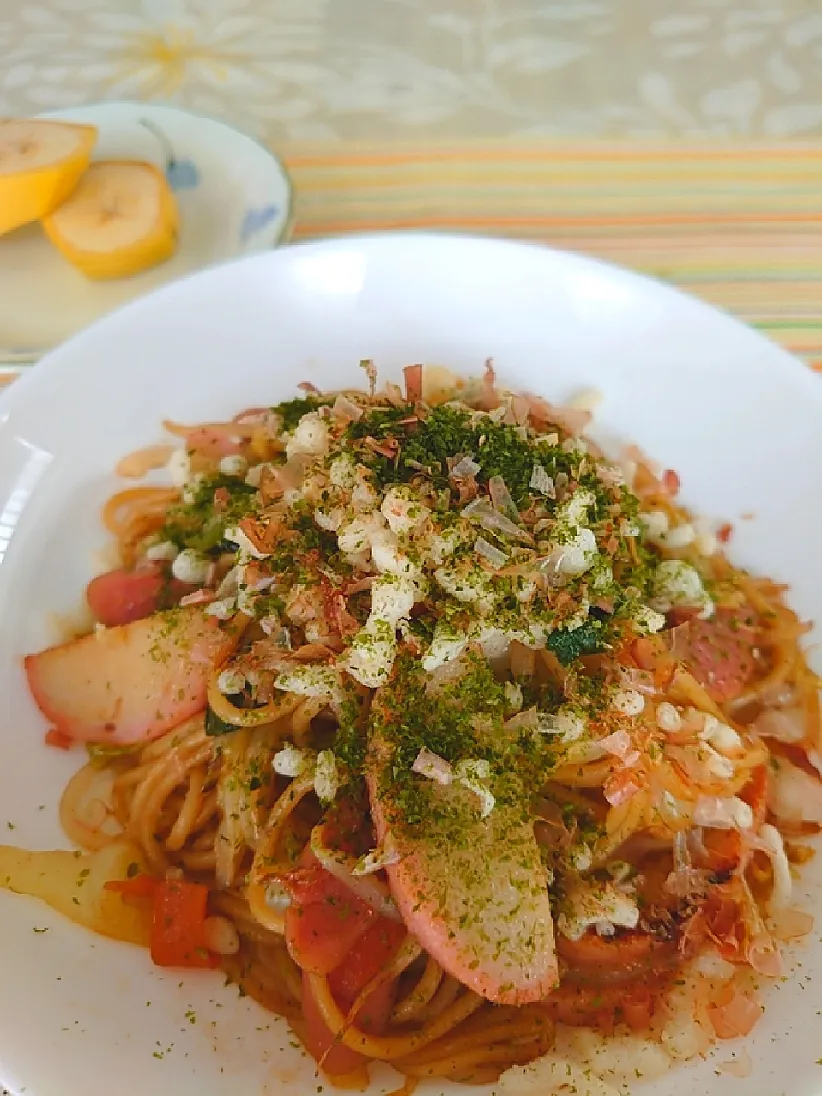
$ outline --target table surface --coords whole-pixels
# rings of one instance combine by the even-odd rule
[[[805,138],[822,135],[822,4],[814,0],[41,0],[0,0],[0,114],[20,114],[111,98],[161,99],[228,120],[272,142],[556,136],[658,138],[662,137]]]

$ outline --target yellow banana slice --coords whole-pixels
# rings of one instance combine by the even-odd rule
[[[70,194],[88,165],[97,134],[97,127],[40,120],[0,120],[0,235],[48,214]]]
[[[149,163],[122,161],[102,161],[92,164],[69,199],[43,220],[44,229],[52,242],[67,259],[89,278],[106,279],[130,276],[166,260],[174,253],[177,242],[179,219],[176,201],[161,171]]]

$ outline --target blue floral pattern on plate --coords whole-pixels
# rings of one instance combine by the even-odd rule
[[[172,159],[166,162],[166,177],[170,187],[174,191],[189,190],[194,189],[198,186],[200,179],[199,169],[192,161]]]
[[[256,234],[268,225],[279,214],[279,208],[275,205],[271,204],[266,206],[247,210],[240,231],[240,241],[243,246]]]
[[[176,192],[195,189],[198,185],[200,180],[199,170],[193,161],[185,159],[177,159],[166,135],[154,122],[147,119],[141,119],[140,123],[156,137],[162,146],[165,154],[165,175],[171,189]]]

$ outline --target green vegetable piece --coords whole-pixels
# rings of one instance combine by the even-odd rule
[[[583,655],[595,654],[604,650],[601,635],[601,626],[599,622],[589,621],[578,628],[571,630],[563,629],[552,632],[547,639],[547,646],[556,656],[563,666],[567,666]]]
[[[212,737],[219,737],[237,731],[239,728],[219,718],[210,707],[207,707],[206,712],[204,729],[207,736]]]
[[[302,416],[321,407],[333,403],[333,398],[308,395],[281,402],[271,409],[280,417],[282,424],[282,430],[288,432],[294,430]]]

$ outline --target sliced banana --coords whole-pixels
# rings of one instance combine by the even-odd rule
[[[71,193],[88,165],[97,134],[97,127],[40,120],[0,120],[0,235],[47,215]]]
[[[123,161],[100,161],[91,166],[67,201],[43,220],[44,228],[50,240],[67,259],[88,277],[96,279],[118,278],[135,274],[170,258],[176,248],[179,224],[177,203],[161,171],[147,163]]]

